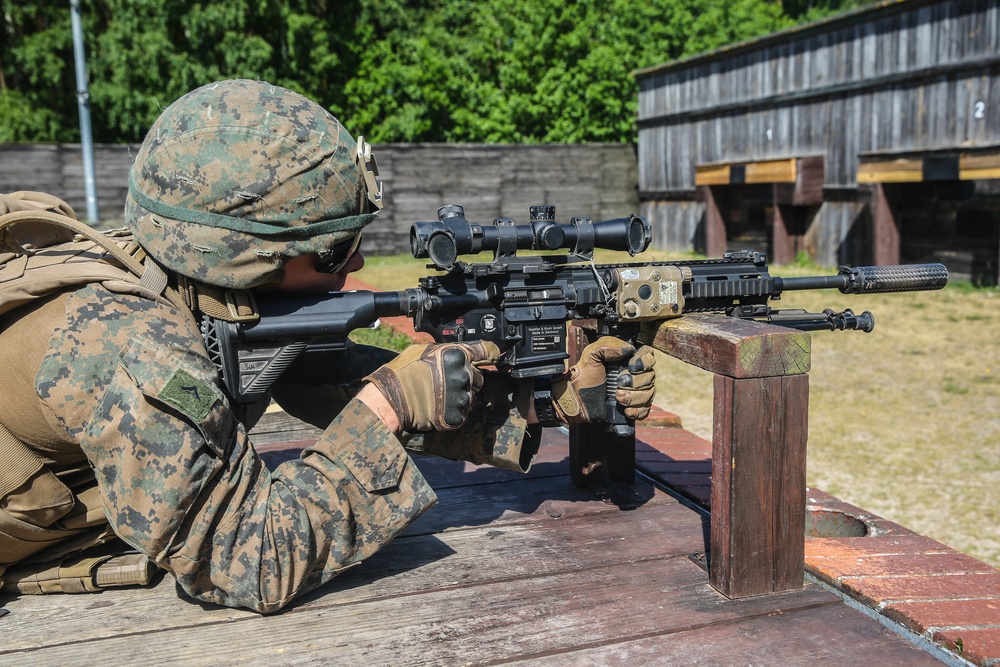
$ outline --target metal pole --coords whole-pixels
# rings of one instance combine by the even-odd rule
[[[88,82],[87,78],[83,38],[83,34],[79,0],[70,0],[77,88],[77,93],[82,145],[85,187],[88,221],[92,224],[97,224],[99,220],[98,205],[95,180],[94,155],[91,129]]]

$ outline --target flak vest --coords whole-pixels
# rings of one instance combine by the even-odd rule
[[[250,293],[229,293],[177,277],[177,288],[170,287],[167,273],[135,242],[127,230],[99,232],[80,222],[70,206],[54,196],[36,192],[0,193],[0,316],[62,290],[98,282],[111,291],[128,293],[167,303],[194,317],[196,312],[231,321],[257,315]],[[73,485],[75,492],[46,465],[46,461],[0,423],[0,586],[6,592],[28,594],[56,592],[89,592],[112,586],[148,584],[157,568],[142,554],[121,554],[122,548],[83,557],[79,552],[114,540],[96,484]]]

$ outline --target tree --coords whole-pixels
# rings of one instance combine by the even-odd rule
[[[258,78],[296,90],[326,106],[352,130],[374,141],[536,142],[634,141],[637,93],[632,71],[783,29],[798,20],[853,7],[867,0],[613,0],[384,0],[82,0],[94,136],[98,142],[138,142],[165,106],[187,91],[222,78]],[[66,2],[29,3],[0,0],[0,141],[74,141],[78,136],[69,6]]]

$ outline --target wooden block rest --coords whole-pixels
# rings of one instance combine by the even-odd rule
[[[796,330],[720,316],[695,314],[659,323],[648,323],[639,337],[657,349],[715,374],[709,583],[729,598],[741,598],[803,587],[808,390],[811,344],[810,334]],[[634,479],[634,439],[611,438],[600,425],[578,425],[570,428],[571,481],[582,487],[612,483],[632,483]],[[570,327],[570,351],[574,362],[588,337],[582,328]]]
[[[805,473],[808,403],[808,372],[810,365],[810,335],[795,330],[718,316],[692,315],[675,320],[652,324],[643,331],[643,338],[661,351],[715,373],[714,394],[710,577],[712,586],[728,597],[737,598],[801,588],[804,575]]]

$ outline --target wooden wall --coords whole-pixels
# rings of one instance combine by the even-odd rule
[[[435,220],[437,210],[442,204],[455,203],[464,205],[468,219],[488,224],[496,217],[509,217],[520,223],[528,222],[528,207],[538,204],[556,205],[557,220],[565,222],[574,216],[589,216],[596,220],[616,218],[639,212],[637,193],[637,167],[635,146],[629,144],[535,145],[432,144],[388,144],[374,147],[386,191],[386,207],[380,219],[366,231],[366,244],[370,237],[383,252],[408,252],[409,227],[412,222]]]
[[[639,184],[644,210],[654,225],[668,225],[678,198],[694,201],[695,165],[820,155],[825,161],[825,190],[855,189],[860,154],[949,149],[996,151],[1000,146],[1000,0],[896,0],[820,22],[788,30],[743,44],[638,72]],[[840,205],[824,206],[817,259],[833,265],[845,251],[838,246],[847,241],[845,220],[852,216]],[[687,231],[667,238],[696,236]]]
[[[565,221],[576,215],[588,215],[599,221],[639,212],[636,187],[638,171],[634,144],[539,145],[387,144],[374,147],[386,193],[386,208],[365,234],[365,251],[381,254],[409,252],[408,233],[413,220],[435,220],[437,208],[446,203],[462,203],[470,220],[487,224],[497,217],[510,217],[519,222],[528,222],[528,207],[537,204],[556,204],[558,220]],[[86,213],[81,151],[79,145],[44,145],[0,144],[0,193],[21,190],[42,190],[66,199],[82,218]],[[95,151],[96,177],[101,218],[110,223],[122,217],[127,189],[127,175],[137,146],[97,146]]]
[[[86,219],[87,212],[81,147],[77,144],[0,144],[0,192],[8,193],[23,190],[32,190],[50,193],[67,201],[81,219]],[[100,217],[107,221],[120,220],[123,216],[129,170],[138,145],[97,145],[94,150],[95,176]]]

